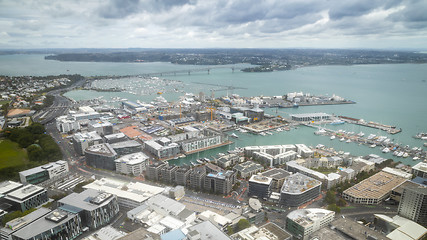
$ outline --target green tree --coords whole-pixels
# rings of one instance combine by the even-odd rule
[[[328,204],[334,204],[336,203],[336,199],[335,194],[333,191],[329,190],[330,191],[327,191],[325,199],[325,202]]]
[[[20,135],[18,139],[17,138],[17,142],[22,148],[26,148],[35,142],[35,139],[34,135],[27,131],[23,131]]]
[[[230,235],[234,234],[234,231],[232,227],[230,225],[229,227],[228,225],[227,230],[228,235]]]
[[[341,210],[336,204],[332,204],[328,205],[327,209],[331,211],[334,211],[336,213],[340,213],[340,209]]]
[[[241,219],[237,224],[237,228],[239,232],[240,231],[249,227],[250,227],[250,225],[249,221],[245,219]]]
[[[31,125],[27,127],[30,133],[31,132],[33,134],[43,134],[45,131],[45,129],[43,125],[39,123],[32,123]]]
[[[347,202],[342,198],[340,198],[337,203],[337,206],[342,207],[346,206]]]
[[[27,152],[29,160],[32,161],[42,161],[44,158],[44,153],[42,149],[39,145],[35,144],[31,144],[27,149]]]

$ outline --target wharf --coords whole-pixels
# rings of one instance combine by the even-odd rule
[[[358,119],[350,117],[343,116],[339,116],[339,118],[348,123],[350,123],[367,127],[369,127],[385,131],[390,134],[396,134],[402,131],[402,129],[401,128],[397,128],[394,126],[387,125],[374,122],[367,122],[362,119]]]

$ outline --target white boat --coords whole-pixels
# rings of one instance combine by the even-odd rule
[[[333,134],[330,138],[330,140],[334,140],[336,138]]]
[[[239,138],[239,136],[234,133],[233,132],[230,136],[234,138]]]
[[[393,156],[396,156],[400,153],[398,151],[394,151],[393,154]]]
[[[376,137],[376,135],[375,134],[371,134],[366,138],[369,140],[370,140]]]
[[[370,145],[371,148],[375,148],[376,146],[376,144],[374,144]]]
[[[340,141],[342,141],[340,142],[345,141],[345,138],[341,138]]]
[[[323,128],[319,129],[319,130],[314,132],[315,135],[322,135],[327,133],[328,132],[324,129]]]
[[[262,132],[258,134],[261,134],[259,135],[266,136],[266,133]]]
[[[415,157],[414,156],[413,161],[419,160],[420,158],[419,157]]]
[[[366,134],[362,132],[361,132],[357,134],[357,136],[362,137]]]
[[[407,158],[409,155],[406,151],[402,156],[402,157]]]
[[[325,146],[321,144],[317,144],[319,145],[316,145],[316,149],[323,149]]]
[[[269,131],[265,133],[269,134],[267,135],[273,135],[273,133]]]
[[[347,143],[351,143],[352,142],[349,138],[346,142]]]
[[[281,128],[276,129],[277,132],[280,132],[285,131]]]
[[[402,157],[404,153],[405,152],[399,152],[397,156],[398,157]]]
[[[386,147],[382,149],[383,154],[384,153],[386,153],[390,152],[390,149]]]

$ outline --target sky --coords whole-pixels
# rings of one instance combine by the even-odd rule
[[[427,0],[422,0],[0,0],[0,49],[24,48],[362,48],[385,49],[427,49]]]

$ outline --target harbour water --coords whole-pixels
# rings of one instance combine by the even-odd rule
[[[358,104],[302,107],[295,109],[269,109],[268,112],[286,117],[290,114],[297,113],[323,112],[331,114],[353,117],[395,126],[402,128],[402,132],[395,135],[391,135],[378,130],[350,124],[338,125],[329,125],[325,127],[337,130],[341,129],[349,131],[370,133],[387,137],[398,143],[412,147],[422,147],[423,141],[411,137],[418,133],[427,131],[427,64],[382,64],[378,65],[322,66],[301,68],[289,71],[253,73],[245,73],[238,70],[232,72],[230,68],[212,69],[209,74],[203,72],[173,76],[166,76],[167,79],[178,80],[184,83],[184,91],[196,93],[203,90],[208,96],[213,87],[208,85],[194,84],[193,82],[224,85],[247,88],[232,91],[215,91],[215,97],[234,93],[243,96],[266,96],[283,95],[289,92],[306,92],[318,95],[335,94],[350,100],[356,101]],[[128,75],[157,72],[200,68],[200,66],[184,65],[178,65],[167,63],[92,63],[48,61],[43,59],[43,55],[1,55],[0,60],[0,75],[36,75],[81,74],[86,76],[103,75]],[[326,136],[317,136],[313,134],[314,129],[306,127],[301,127],[290,131],[276,132],[272,135],[262,136],[236,132],[239,138],[230,140],[236,142],[232,145],[223,147],[192,155],[185,158],[170,161],[175,164],[181,164],[200,157],[210,157],[216,154],[227,150],[250,145],[260,145],[302,143],[312,146],[320,144],[357,155],[366,155],[372,153],[388,158],[393,158],[391,153],[383,154],[380,148],[372,148],[354,143],[347,143],[336,140],[331,140]],[[142,96],[128,93],[106,92],[99,92],[78,90],[65,94],[76,100],[87,99],[102,96],[107,98],[116,96],[132,100],[151,101],[156,95],[148,95]],[[166,93],[162,95],[169,101],[175,101],[183,93]],[[410,158],[395,158],[394,159],[410,165],[417,163]]]

